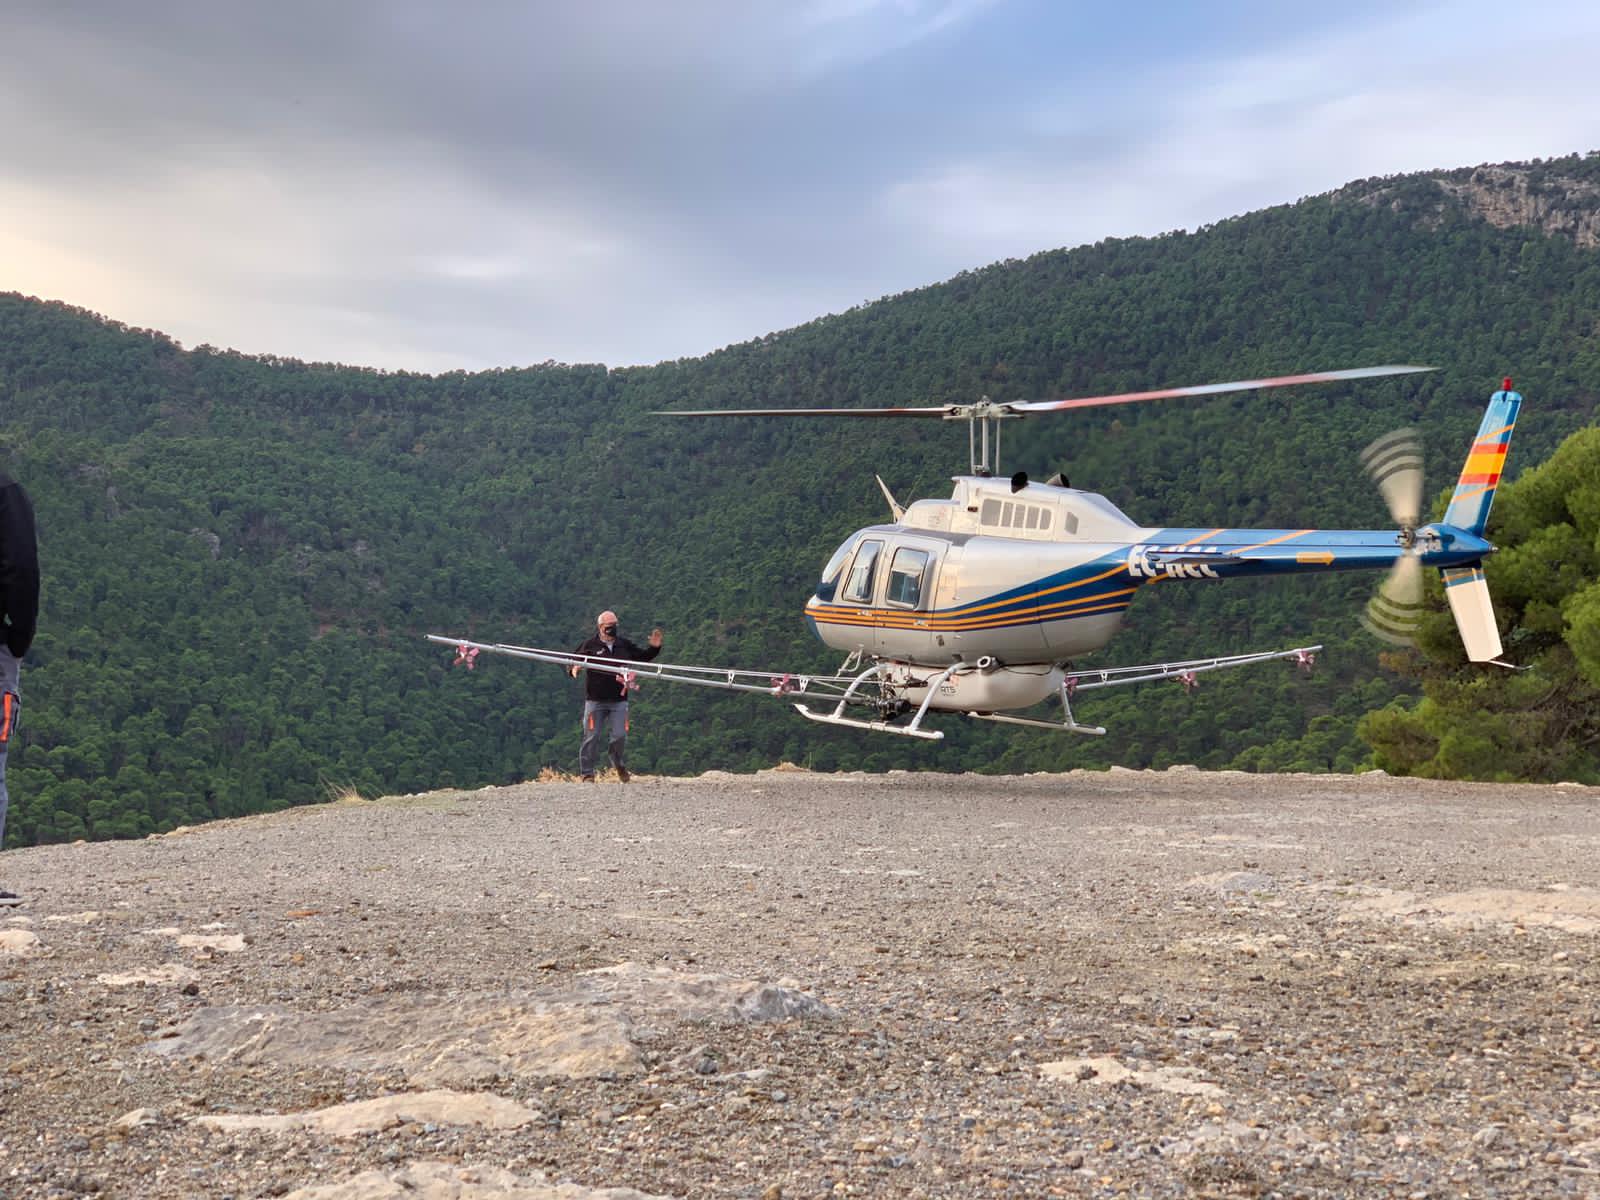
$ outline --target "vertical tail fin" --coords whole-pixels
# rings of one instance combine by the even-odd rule
[[[1521,393],[1511,390],[1512,381],[1508,378],[1503,381],[1503,388],[1492,395],[1444,518],[1444,523],[1479,536],[1483,535],[1496,488],[1500,480],[1512,433],[1522,401]]]

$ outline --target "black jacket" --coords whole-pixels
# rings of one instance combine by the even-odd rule
[[[0,635],[13,655],[19,658],[26,653],[34,638],[38,614],[40,582],[34,516],[31,502],[21,486],[0,471],[0,623]]]
[[[576,648],[574,653],[624,663],[628,661],[650,661],[660,653],[660,647],[641,647],[620,636],[614,639],[612,649],[608,652],[602,639],[597,634]],[[627,699],[626,694],[617,676],[625,667],[616,671],[591,668],[586,669],[586,699],[597,702],[614,703]]]

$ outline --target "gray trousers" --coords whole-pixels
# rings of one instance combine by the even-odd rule
[[[5,821],[8,808],[8,795],[5,783],[5,765],[11,737],[20,713],[19,678],[19,661],[4,645],[0,645],[0,849],[4,844]]]
[[[584,706],[582,743],[580,749],[580,773],[584,775],[595,774],[602,746],[608,743],[611,762],[620,767],[624,765],[624,751],[628,725],[628,702],[622,701],[613,703],[586,701]]]

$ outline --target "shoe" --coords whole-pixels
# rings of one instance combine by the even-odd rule
[[[593,773],[581,775],[580,782],[587,783],[596,783],[596,778]]]
[[[23,903],[22,898],[11,892],[4,889],[0,889],[0,907],[14,907]]]
[[[627,784],[630,780],[631,774],[626,767],[620,764],[616,764],[616,769],[620,783]]]

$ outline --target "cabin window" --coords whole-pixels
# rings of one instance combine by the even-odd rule
[[[923,591],[924,579],[930,559],[930,553],[924,550],[902,547],[895,552],[889,574],[887,601],[895,605],[915,608],[919,605]]]
[[[875,567],[883,545],[882,541],[870,540],[862,543],[849,572],[842,599],[856,603],[870,603],[874,589]]]
[[[996,499],[985,499],[981,506],[980,523],[985,526],[1030,531],[1049,531],[1053,525],[1053,515],[1050,509],[1021,503]]]

